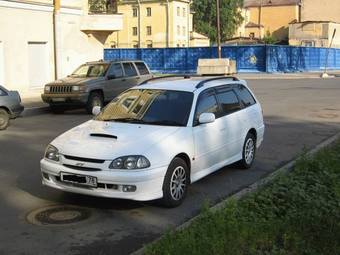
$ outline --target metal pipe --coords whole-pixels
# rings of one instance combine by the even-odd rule
[[[170,26],[169,22],[170,12],[170,4],[169,0],[166,0],[167,4],[166,19],[166,47],[169,48],[170,46]]]
[[[54,56],[54,73],[55,79],[58,79],[59,77],[60,68],[58,67],[60,66],[59,63],[60,59],[59,58],[59,45],[60,21],[59,23],[60,15],[60,6],[61,8],[60,0],[54,0],[53,20],[53,36]]]
[[[140,0],[137,0],[138,4],[138,48],[141,48],[141,4]]]
[[[218,54],[218,58],[222,58],[221,49],[221,36],[220,32],[221,34],[220,27],[220,1],[218,0],[216,0],[216,5],[217,27],[217,40]]]

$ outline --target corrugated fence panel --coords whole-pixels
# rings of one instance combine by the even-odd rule
[[[315,71],[319,71],[325,68],[327,52],[328,52],[328,69],[340,69],[340,49],[331,49],[306,47],[279,46],[267,45],[255,45],[251,46],[228,46],[222,47],[222,56],[226,58],[230,58],[237,61],[237,66],[238,72],[292,72]],[[145,61],[153,72],[168,73],[192,73],[196,72],[198,61],[201,58],[217,58],[217,51],[216,47],[194,47],[190,48],[161,48],[139,49],[104,49],[104,60],[122,59],[141,60]]]

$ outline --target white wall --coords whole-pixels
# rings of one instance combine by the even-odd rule
[[[52,24],[53,6],[27,4],[15,2],[4,1],[0,0],[0,39],[3,43],[4,75],[3,84],[9,89],[16,89],[24,92],[29,90],[28,42],[45,42],[49,45],[47,50],[49,57],[48,61],[49,65],[48,68],[49,75],[45,81],[53,80],[54,75],[53,60],[53,35]],[[41,84],[41,87],[45,84]]]
[[[4,58],[3,43],[4,42],[0,41],[0,85],[3,85],[4,83]]]

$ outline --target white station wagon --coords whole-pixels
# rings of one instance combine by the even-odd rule
[[[122,93],[101,110],[96,106],[93,110],[95,118],[70,130],[56,138],[46,149],[45,156],[41,161],[42,183],[47,186],[65,191],[96,196],[144,201],[160,199],[165,206],[172,207],[179,206],[186,196],[189,185],[227,165],[237,162],[244,168],[250,168],[254,160],[256,150],[262,143],[265,129],[261,106],[245,82],[234,77],[209,77],[174,76],[151,79]]]

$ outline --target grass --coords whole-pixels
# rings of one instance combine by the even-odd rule
[[[340,140],[334,146],[324,149],[311,157],[304,155],[299,159],[292,172],[284,176],[280,176],[268,185],[239,201],[231,201],[222,209],[212,213],[206,206],[201,215],[192,225],[185,229],[177,232],[173,231],[169,232],[159,241],[146,247],[145,254],[197,254],[268,255],[266,254],[281,255],[285,254],[294,255],[306,254],[311,255],[340,255]]]

